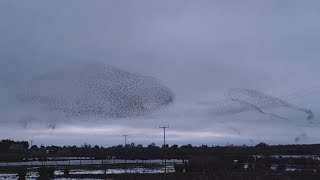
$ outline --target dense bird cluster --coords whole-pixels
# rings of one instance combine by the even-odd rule
[[[275,108],[284,107],[303,112],[307,115],[306,119],[310,121],[314,118],[314,114],[311,110],[295,106],[279,98],[265,94],[256,90],[248,89],[233,88],[228,90],[225,94],[226,100],[221,103],[215,104],[212,110],[213,113],[219,115],[224,115],[240,113],[242,112],[251,110],[285,120],[289,120],[285,118],[272,113],[266,112],[265,109],[270,108]]]
[[[306,133],[303,133],[299,135],[294,138],[295,143],[296,142],[299,142],[307,139],[308,137]]]
[[[59,111],[76,117],[83,116],[89,116],[105,118],[122,118],[142,116],[150,113],[164,106],[171,104],[174,100],[174,95],[172,91],[163,85],[156,79],[152,77],[129,72],[115,67],[102,64],[89,64],[61,69],[50,73],[46,73],[32,80],[27,88],[16,96],[21,102],[38,104],[52,111]]]

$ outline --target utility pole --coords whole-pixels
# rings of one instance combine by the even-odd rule
[[[127,147],[126,149],[127,143],[127,137],[130,135],[125,135],[127,134],[123,135],[125,140],[124,148],[125,154],[126,157],[127,155]],[[128,158],[125,158],[125,165],[126,163],[126,159]]]
[[[30,150],[33,144],[34,140],[30,140]]]
[[[167,173],[166,160],[166,143],[165,138],[166,134],[165,131],[166,133],[166,128],[169,128],[169,126],[161,126],[158,128],[162,128],[164,131],[164,147],[163,145],[164,151],[164,162],[165,160],[164,164],[165,168],[164,167],[165,173],[166,174]]]
[[[130,135],[123,135],[125,139],[125,142],[124,147],[126,147],[127,143],[127,137]]]

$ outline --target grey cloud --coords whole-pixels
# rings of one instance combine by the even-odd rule
[[[276,118],[252,111],[242,111],[240,107],[245,105],[228,100],[223,106],[234,106],[232,116],[212,116],[204,106],[195,102],[201,101],[224,100],[223,92],[231,87],[259,90],[274,97],[280,97],[296,90],[319,86],[320,26],[318,22],[320,18],[319,1],[283,1],[273,0],[256,2],[252,1],[179,1],[148,1],[144,0],[130,1],[27,1],[0,1],[0,118],[1,128],[20,122],[19,127],[24,127],[23,122],[28,122],[25,129],[34,128],[33,122],[42,121],[46,130],[53,121],[68,121],[80,126],[79,118],[66,120],[51,112],[46,112],[46,108],[36,103],[22,103],[16,99],[16,94],[21,94],[27,87],[32,79],[47,72],[60,73],[57,67],[70,67],[74,64],[99,62],[117,67],[133,73],[139,73],[157,78],[175,93],[175,104],[164,111],[156,111],[157,115],[150,121],[138,119],[134,121],[124,118],[116,122],[104,122],[139,128],[157,128],[160,123],[170,123],[173,129],[186,132],[193,131],[202,132],[205,128],[218,133],[229,132],[230,127],[221,125],[221,121],[229,123],[242,134],[229,140],[235,142],[248,142],[248,137],[258,143],[263,140],[270,143],[291,143],[297,127],[305,124],[305,114],[316,123],[319,119],[319,89],[301,93],[293,98],[281,98],[287,103],[296,106],[288,108],[270,108],[270,113],[290,119],[291,125]],[[316,142],[320,133],[308,134],[308,142]],[[318,126],[309,126],[308,131],[315,131]],[[55,131],[64,126],[58,122]],[[269,106],[267,109],[257,106],[265,112],[269,112]],[[205,140],[196,137],[194,142]],[[55,143],[54,137],[46,137]],[[181,143],[189,140],[181,138]],[[251,110],[255,104],[251,102]],[[314,118],[311,114],[308,110],[312,110]],[[220,123],[220,128],[214,128]],[[222,141],[215,138],[216,142]],[[28,137],[27,133],[22,137]]]

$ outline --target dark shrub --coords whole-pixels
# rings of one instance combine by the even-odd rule
[[[64,174],[65,176],[69,176],[70,171],[68,167],[65,167],[64,170]]]
[[[47,179],[52,178],[54,177],[54,173],[55,169],[54,167],[41,167],[38,169],[39,173],[39,179]]]
[[[277,167],[277,171],[285,171],[286,169],[286,165],[284,164],[279,164]]]
[[[221,169],[232,169],[233,165],[233,159],[229,157],[192,157],[191,159],[190,157],[188,164],[187,162],[185,166],[186,168],[186,172],[202,172],[205,170],[215,171]]]
[[[175,172],[181,173],[181,171],[182,173],[184,169],[184,165],[180,164],[175,164],[174,166]]]
[[[21,168],[19,169],[18,170],[18,180],[26,180],[26,178],[27,170],[25,168]]]

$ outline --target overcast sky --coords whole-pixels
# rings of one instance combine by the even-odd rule
[[[320,136],[319,130],[320,62],[320,2],[315,0],[301,1],[284,0],[246,1],[155,1],[149,0],[115,1],[16,1],[2,0],[0,6],[0,137],[18,140],[34,140],[37,145],[81,144],[86,143],[108,146],[123,143],[122,134],[130,134],[128,141],[145,144],[155,142],[159,145],[162,141],[162,130],[157,127],[161,125],[169,125],[168,134],[168,144],[206,144],[210,145],[243,144],[254,145],[260,142],[265,142],[270,144],[317,143]],[[167,106],[147,117],[111,119],[101,119],[69,118],[57,112],[52,114],[41,108],[29,108],[18,101],[16,97],[19,92],[23,91],[32,79],[46,72],[51,72],[64,67],[82,63],[101,63],[111,65],[131,72],[155,77],[175,93],[175,101],[171,106]],[[235,114],[219,116],[210,113],[211,106],[203,102],[223,102],[228,88],[244,88],[257,90],[275,97],[281,97],[290,104],[313,111],[315,116],[311,125],[302,112],[286,108],[269,108],[264,110],[285,117],[289,120],[283,120],[250,110]],[[25,121],[31,122],[28,126],[23,125]],[[298,137],[300,141],[293,141]]]

